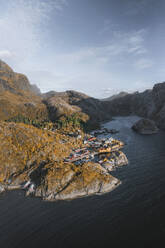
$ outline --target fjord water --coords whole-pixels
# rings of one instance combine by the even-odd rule
[[[111,174],[120,179],[123,183],[112,192],[99,196],[93,196],[70,201],[50,202],[44,202],[36,198],[24,198],[24,192],[20,191],[10,192],[0,196],[0,248],[31,248],[35,247],[64,248],[84,247],[88,248],[117,247],[160,247],[161,242],[164,242],[165,230],[165,132],[161,131],[158,134],[146,136],[140,135],[133,132],[130,127],[137,119],[137,117],[118,117],[114,121],[104,124],[105,127],[120,129],[119,133],[111,136],[120,139],[126,143],[124,150],[129,160],[129,165],[119,168]]]

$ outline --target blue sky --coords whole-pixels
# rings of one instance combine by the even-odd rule
[[[31,83],[37,84],[43,92],[51,90],[61,91],[72,89],[84,92],[92,96],[100,98],[109,96],[120,91],[131,91],[142,90],[152,87],[154,83],[165,81],[165,51],[164,47],[165,41],[165,17],[164,13],[165,7],[165,1],[161,0],[62,0],[0,0],[0,58],[13,67],[15,71],[25,73],[28,77]]]

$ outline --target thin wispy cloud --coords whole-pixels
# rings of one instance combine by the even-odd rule
[[[118,29],[118,25],[115,23],[110,19],[105,19],[103,23],[103,26],[98,32],[99,35],[105,35],[107,33],[113,32],[117,27]]]
[[[143,29],[140,30],[127,32],[122,32],[116,31],[112,40],[103,46],[93,46],[83,47],[74,51],[57,54],[54,53],[52,63],[53,67],[49,69],[55,68],[54,80],[51,78],[54,89],[61,88],[61,86],[67,90],[68,87],[76,88],[79,84],[79,90],[86,89],[86,93],[89,92],[92,96],[91,91],[97,98],[99,94],[104,97],[109,93],[102,90],[98,90],[98,91],[90,89],[91,84],[91,88],[95,85],[101,83],[101,85],[115,84],[115,87],[117,87],[117,91],[113,90],[110,92],[119,92],[120,80],[114,76],[113,67],[117,64],[119,68],[125,66],[128,62],[127,60],[129,56],[130,68],[134,69],[133,67],[140,69],[149,66],[149,61],[145,57],[148,51],[144,44],[145,36],[147,31]],[[40,81],[44,84],[43,80],[48,81],[49,77],[42,77]],[[41,88],[43,88],[45,92],[45,86]]]
[[[141,55],[147,53],[147,49],[144,44],[144,42],[145,30],[137,30],[139,31],[128,32],[130,33],[119,32],[115,32],[114,35],[113,41],[111,41],[105,45],[103,46],[84,47],[79,50],[69,53],[60,54],[59,56],[55,56],[55,60],[59,63],[64,63],[75,64],[79,63],[81,64],[85,63],[86,64],[93,63],[94,65],[98,64],[99,65],[107,63],[114,61],[114,58],[118,59],[119,56],[128,55],[136,56]]]
[[[142,54],[147,52],[147,48],[146,48],[144,43],[145,37],[147,31],[144,29],[139,29],[141,30],[125,32],[119,31],[115,31],[114,34],[114,42],[113,42],[116,47],[116,50],[120,52],[118,53],[127,53],[136,54],[134,55]]]
[[[61,11],[63,7],[67,4],[66,0],[50,0],[46,1],[42,0],[9,0],[6,2],[5,0],[1,0],[4,4],[5,8],[4,12],[0,14],[0,51],[10,51],[10,53],[14,55],[14,59],[17,59],[17,63],[19,61],[26,60],[30,57],[35,53],[36,53],[40,46],[42,46],[41,39],[42,41],[43,30],[44,26],[47,22],[49,18],[51,11]],[[9,56],[9,52],[0,52],[0,58],[4,58],[5,53]]]

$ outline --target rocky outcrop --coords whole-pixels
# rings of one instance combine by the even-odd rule
[[[123,166],[128,164],[128,160],[125,154],[121,151],[115,151],[117,152],[113,152],[111,156],[113,158],[110,161],[106,162],[105,161],[102,165],[105,170],[109,172],[113,171],[114,170],[118,167]]]
[[[88,196],[94,194],[100,194],[108,192],[117,187],[120,181],[117,179],[113,177],[104,171],[102,167],[98,164],[90,163],[86,163],[88,164],[84,164],[79,172],[67,171],[65,175],[61,177],[61,180],[56,181],[56,183],[52,188],[52,185],[48,185],[46,184],[44,188],[40,189],[39,187],[34,193],[37,197],[42,195],[44,200],[54,201],[55,200],[60,200],[73,199],[79,197]]]
[[[128,164],[128,160],[125,154],[121,151],[117,151],[115,155],[116,156],[115,159],[115,166],[119,167],[122,166],[127,165]]]
[[[143,119],[145,118],[141,119],[135,123],[132,127],[133,130],[141,134],[154,134],[158,132],[158,130],[157,126],[156,126],[154,121],[147,119]]]

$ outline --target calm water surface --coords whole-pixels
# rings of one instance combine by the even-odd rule
[[[146,136],[139,135],[133,132],[130,127],[138,117],[118,117],[113,121],[105,124],[106,127],[119,129],[120,133],[112,136],[123,140],[127,144],[124,149],[129,161],[129,165],[116,170],[112,174],[120,179],[122,183],[117,189],[107,194],[78,199],[71,201],[65,201],[52,203],[48,202],[44,202],[39,199],[33,198],[24,198],[24,192],[20,191],[10,192],[0,196],[0,248],[24,248],[29,247],[66,248],[82,247],[86,248],[119,247],[165,247],[165,147],[165,132],[160,132],[156,135]]]

